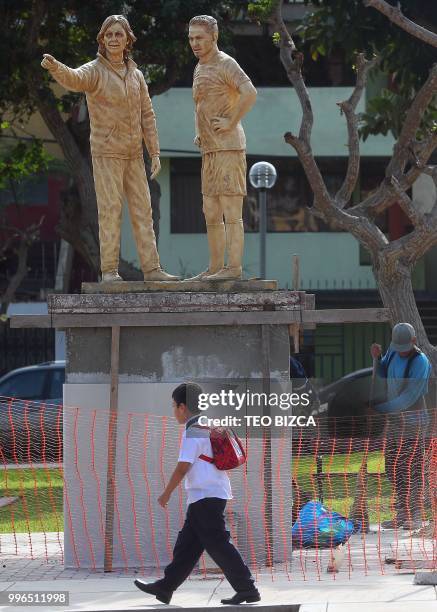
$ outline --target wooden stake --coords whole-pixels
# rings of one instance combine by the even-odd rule
[[[357,476],[356,485],[355,496],[350,513],[350,517],[361,522],[362,531],[366,533],[370,532],[370,527],[367,496],[368,486],[368,466],[367,468],[369,438],[366,441],[366,446],[360,469]],[[371,415],[372,404],[374,393],[377,368],[377,359],[374,358],[369,399],[369,412]]]
[[[113,556],[114,516],[115,484],[116,462],[117,427],[118,411],[119,358],[120,336],[120,326],[115,326],[111,328],[111,357],[110,408],[108,430],[108,446],[107,469],[106,496],[105,535],[104,560],[104,572],[112,572]]]
[[[300,288],[300,265],[299,256],[295,253],[292,258],[292,287],[294,291],[298,291]]]
[[[300,327],[299,323],[296,323],[289,325],[289,335],[293,338],[294,352],[295,354],[299,353],[300,347]]]
[[[367,464],[368,454],[366,449],[363,457],[359,472],[358,471],[356,482],[356,487],[353,504],[348,517],[361,523],[361,531],[365,533],[369,533],[369,518],[367,498],[368,482]]]

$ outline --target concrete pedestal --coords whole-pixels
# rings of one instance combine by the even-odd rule
[[[53,320],[68,320],[66,382],[64,391],[65,566],[104,567],[106,505],[108,481],[108,458],[111,345],[111,327],[102,327],[102,317],[113,315],[121,322],[120,339],[118,411],[116,430],[113,567],[163,567],[171,558],[171,550],[185,514],[185,495],[182,489],[174,493],[167,511],[156,503],[177,461],[181,429],[172,417],[171,393],[178,383],[190,380],[233,379],[260,379],[265,375],[267,354],[271,379],[289,381],[289,331],[286,323],[264,326],[256,324],[220,325],[220,317],[235,313],[292,312],[301,310],[301,293],[285,291],[244,293],[177,293],[52,296],[49,306]],[[251,567],[268,560],[283,561],[289,558],[291,537],[291,430],[285,431],[283,437],[272,441],[272,469],[266,472],[266,443],[259,437],[248,437],[249,460],[246,467],[229,472],[235,499],[228,504],[230,532]],[[215,313],[217,325],[172,325],[172,315]],[[168,313],[167,325],[147,325],[147,315]],[[141,326],[132,325],[135,316],[141,318]],[[123,316],[131,322],[123,327]],[[271,490],[271,499],[265,490]]]

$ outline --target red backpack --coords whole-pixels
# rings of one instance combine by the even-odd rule
[[[198,458],[213,464],[219,470],[230,470],[238,467],[242,465],[246,462],[246,454],[241,441],[232,429],[224,428],[211,428],[194,425],[194,427],[205,429],[209,429],[210,433],[210,440],[214,457],[209,457],[203,454]]]

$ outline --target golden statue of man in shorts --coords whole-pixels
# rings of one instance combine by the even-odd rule
[[[122,281],[118,273],[122,211],[124,196],[127,201],[141,267],[146,281],[170,281],[179,279],[161,269],[153,227],[150,197],[143,159],[143,139],[151,159],[151,179],[155,178],[160,170],[160,152],[154,112],[144,76],[130,57],[130,52],[136,39],[126,18],[121,15],[112,15],[105,20],[97,36],[99,48],[96,59],[74,70],[45,53],[41,65],[49,71],[55,80],[68,90],[86,93],[91,132],[90,139],[94,180],[98,210],[102,281]]]
[[[244,232],[242,216],[243,199],[246,194],[246,178],[245,135],[240,121],[256,102],[256,90],[249,78],[234,59],[217,48],[218,28],[216,19],[206,15],[193,17],[189,24],[189,42],[194,54],[199,60],[194,72],[193,87],[196,133],[194,143],[200,147],[202,155],[202,181],[203,211],[205,216],[210,257],[208,269],[190,280],[222,280],[242,278],[242,261],[244,241]],[[227,265],[223,262],[227,250]]]

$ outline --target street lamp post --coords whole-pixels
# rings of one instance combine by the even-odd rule
[[[276,182],[277,174],[275,167],[268,162],[263,161],[255,163],[250,169],[249,174],[250,184],[259,191],[259,222],[260,244],[260,278],[266,279],[266,244],[267,222],[267,203],[266,190],[272,188]]]
[[[260,277],[265,280],[266,274],[266,234],[267,230],[266,191],[274,186],[277,176],[275,167],[268,162],[262,161],[254,164],[249,170],[249,179],[251,184],[259,193],[259,222],[260,244]],[[263,430],[264,466],[263,464],[265,489],[266,489],[265,509],[267,533],[267,555],[266,566],[273,566],[273,510],[272,487],[272,455],[271,428],[266,426]],[[266,398],[270,393],[270,325],[261,325],[263,364],[263,378],[262,389]],[[263,403],[263,416],[270,417],[271,409],[269,403]]]

